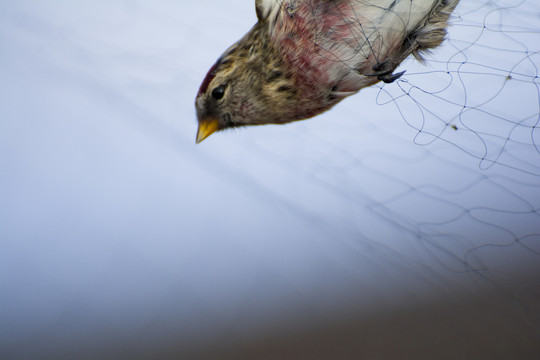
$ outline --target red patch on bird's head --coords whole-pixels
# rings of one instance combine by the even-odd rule
[[[217,72],[217,68],[220,62],[220,60],[218,60],[210,69],[201,85],[197,96],[199,96],[207,91],[208,88],[211,82],[215,77]]]

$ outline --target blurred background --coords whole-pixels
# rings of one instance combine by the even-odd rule
[[[317,118],[284,126],[266,126],[215,134],[196,147],[195,94],[208,69],[228,46],[241,37],[255,23],[254,1],[192,1],[152,0],[72,1],[0,0],[0,359],[536,359],[540,358],[540,109],[538,40],[540,7],[536,1],[462,1],[455,14],[447,43],[428,57],[425,66],[408,60],[399,68],[408,72],[397,82],[366,89]]]

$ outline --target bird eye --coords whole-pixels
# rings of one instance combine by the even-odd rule
[[[221,85],[213,89],[213,90],[211,94],[214,99],[219,100],[223,98],[225,91],[225,85]]]

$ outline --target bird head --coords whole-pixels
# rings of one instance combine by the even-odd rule
[[[298,75],[300,68],[286,59],[295,58],[290,49],[296,47],[292,43],[286,46],[276,40],[279,36],[271,19],[275,19],[282,5],[274,0],[255,0],[258,21],[246,35],[224,53],[211,68],[202,83],[196,98],[196,109],[199,126],[197,134],[197,144],[214,132],[242,126],[270,124],[282,124],[313,116],[321,110],[312,110],[315,91],[298,86]]]
[[[291,73],[284,68],[281,56],[271,42],[265,27],[258,22],[246,36],[226,51],[210,69],[200,87],[195,103],[199,126],[197,134],[197,144],[214,132],[242,126],[268,124],[280,124],[291,121],[291,109],[295,102],[297,93]]]

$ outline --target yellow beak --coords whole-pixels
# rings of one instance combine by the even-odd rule
[[[219,128],[219,120],[216,118],[210,118],[208,119],[204,119],[199,122],[199,125],[196,140],[197,145],[213,133],[216,132]]]

